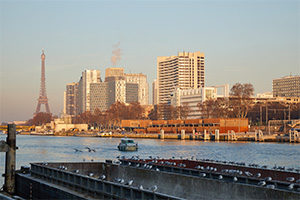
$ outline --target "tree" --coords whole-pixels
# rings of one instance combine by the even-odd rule
[[[248,83],[244,84],[238,83],[236,83],[231,89],[230,93],[229,108],[234,117],[240,118],[244,118],[246,117],[249,110],[253,104],[253,102],[250,98],[254,93],[254,89],[252,84]]]
[[[30,125],[34,125],[38,126],[48,123],[50,123],[52,120],[53,119],[52,114],[43,112],[40,112],[35,115],[34,116],[32,119],[28,120],[26,124]]]
[[[182,104],[184,105],[179,106],[175,109],[177,109],[177,118],[180,119],[187,119],[188,115],[189,115],[190,109],[187,103]]]

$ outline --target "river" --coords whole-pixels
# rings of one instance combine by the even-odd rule
[[[120,140],[119,138],[82,137],[65,137],[39,136],[17,135],[17,164],[17,169],[24,165],[28,166],[32,162],[70,162],[92,161],[103,161],[106,159],[116,159],[117,156],[122,155],[129,157],[134,155],[138,155],[143,158],[150,156],[158,156],[162,158],[180,157],[187,158],[195,157],[196,158],[202,158],[250,163],[255,163],[261,165],[267,165],[272,168],[274,165],[281,166],[291,167],[300,169],[300,144],[278,143],[233,142],[215,142],[170,140],[146,139],[134,139],[139,145],[139,150],[136,152],[121,152],[117,150],[117,146]],[[3,174],[5,167],[5,153],[0,153],[0,173]],[[88,152],[87,147],[93,148],[97,152]],[[1,134],[0,140],[6,140],[6,135]],[[0,186],[2,186],[4,180],[1,176],[0,181]],[[75,148],[84,152],[75,152]]]

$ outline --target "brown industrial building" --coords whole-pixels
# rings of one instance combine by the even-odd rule
[[[122,120],[121,124],[122,128],[128,131],[134,131],[138,133],[159,133],[162,129],[166,133],[180,133],[182,129],[187,133],[192,133],[194,129],[196,132],[204,132],[204,130],[209,132],[214,133],[217,128],[221,133],[227,133],[228,131],[243,132],[248,132],[248,118],[231,118],[227,119],[219,118],[211,118],[209,119],[200,119],[178,120]]]

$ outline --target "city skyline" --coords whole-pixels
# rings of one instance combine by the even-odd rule
[[[126,73],[143,73],[147,75],[149,86],[156,77],[156,61],[158,56],[170,56],[183,51],[189,52],[200,51],[205,54],[205,74],[207,86],[229,83],[232,87],[235,82],[252,83],[256,93],[272,91],[272,80],[291,74],[295,75],[299,74],[299,48],[300,44],[299,33],[299,1],[272,1],[256,2],[216,1],[212,2],[204,1],[195,2],[190,0],[186,3],[176,1],[171,6],[168,1],[158,2],[137,2],[133,1],[125,2],[118,1],[112,2],[41,2],[29,1],[29,3],[13,1],[1,1],[0,33],[1,67],[0,95],[1,107],[0,121],[27,120],[32,117],[38,97],[40,84],[40,52],[44,47],[46,56],[46,76],[47,94],[52,112],[57,115],[63,110],[63,94],[66,84],[79,81],[80,73],[86,69],[93,69],[100,70],[102,79],[106,68],[111,67],[123,67]],[[116,42],[121,50],[121,61],[115,66],[110,61]]]

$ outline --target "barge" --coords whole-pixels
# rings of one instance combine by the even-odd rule
[[[141,159],[137,157],[127,158],[123,157],[116,161],[108,160],[101,162],[61,163],[32,163],[30,169],[24,169],[18,172],[16,178],[16,194],[27,199],[64,199],[68,198],[77,199],[104,199],[108,198],[119,199],[300,199],[300,174],[297,170],[290,171],[279,169],[271,169],[254,165],[249,166],[242,163],[225,163],[209,160],[175,159],[161,159],[157,158]]]

